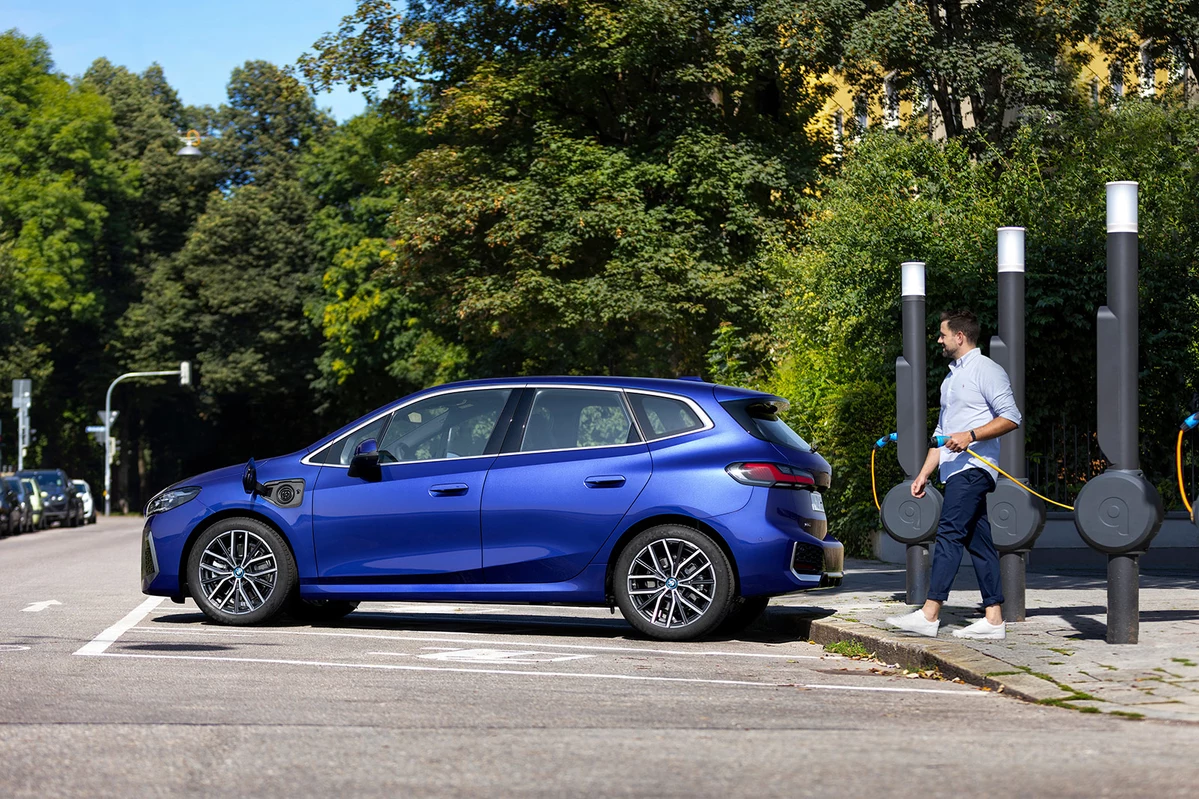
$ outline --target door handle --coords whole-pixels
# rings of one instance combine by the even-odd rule
[[[468,490],[468,485],[463,483],[453,483],[449,484],[435,484],[428,489],[431,496],[457,496],[465,494]]]
[[[623,486],[627,479],[622,475],[599,475],[589,477],[585,479],[585,485],[590,488],[611,488]]]

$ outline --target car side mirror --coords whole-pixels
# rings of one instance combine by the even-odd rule
[[[379,453],[376,439],[366,439],[357,445],[354,455],[349,466],[348,477],[361,477],[367,480],[377,480],[381,479],[379,464]]]

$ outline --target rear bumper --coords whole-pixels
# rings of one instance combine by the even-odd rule
[[[786,492],[797,496],[778,501],[778,489],[755,488],[754,495],[742,510],[707,520],[723,534],[734,556],[742,596],[771,596],[840,586],[844,572],[844,549],[841,543],[827,534],[827,521],[823,512],[812,509],[804,491]]]

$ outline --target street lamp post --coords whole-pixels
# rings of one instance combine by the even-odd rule
[[[110,516],[111,493],[111,465],[113,457],[113,451],[111,430],[113,418],[111,407],[112,393],[117,384],[128,379],[147,377],[179,376],[181,385],[191,385],[191,362],[184,361],[177,370],[171,370],[132,372],[123,374],[114,380],[107,389],[103,421],[104,427],[104,490],[105,512],[106,517]]]

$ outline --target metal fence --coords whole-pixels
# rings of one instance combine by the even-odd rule
[[[1026,445],[1027,475],[1032,487],[1053,500],[1072,505],[1085,482],[1102,472],[1109,464],[1098,444],[1096,432],[1087,428],[1062,423],[1051,427],[1046,437],[1043,433],[1035,439],[1029,439]],[[1195,498],[1199,484],[1199,453],[1188,437],[1183,446],[1183,476],[1189,497]],[[1162,496],[1167,509],[1182,505],[1177,495],[1173,439],[1170,440],[1169,475],[1149,475],[1150,479],[1160,483],[1160,478],[1168,477],[1172,490]]]

